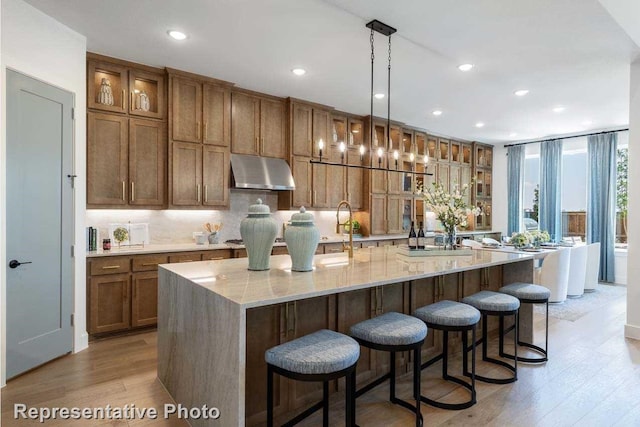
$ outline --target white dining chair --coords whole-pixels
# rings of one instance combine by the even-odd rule
[[[600,264],[600,243],[598,242],[587,245],[587,262],[584,288],[584,292],[594,292],[598,284],[598,280]]]
[[[541,267],[535,269],[534,274],[534,283],[545,287],[549,289],[551,293],[549,299],[549,303],[561,303],[566,301],[568,285],[571,254],[571,250],[567,248],[561,248],[546,255]]]
[[[567,297],[572,298],[577,298],[582,296],[584,292],[585,282],[587,271],[587,263],[588,247],[585,245],[581,245],[570,248],[571,253],[570,258],[570,263],[568,283]]]
[[[502,244],[498,241],[492,238],[484,237],[486,238],[482,238],[482,242],[483,244],[494,245],[498,245]]]
[[[461,243],[462,246],[467,247],[474,249],[482,248],[482,243],[479,242],[474,240],[468,239],[463,239]]]

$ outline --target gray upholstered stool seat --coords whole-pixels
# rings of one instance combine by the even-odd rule
[[[477,324],[481,316],[480,312],[475,308],[467,304],[447,300],[443,300],[420,308],[415,311],[414,316],[420,319],[427,324],[456,327],[469,326]]]
[[[501,312],[508,312],[518,310],[520,305],[518,298],[502,293],[490,291],[481,291],[477,293],[466,297],[462,299],[463,303],[468,304],[482,311]]]
[[[265,359],[267,363],[285,370],[302,374],[326,374],[341,371],[355,364],[360,356],[360,346],[355,340],[343,334],[329,330],[321,330],[267,350],[265,354]]]
[[[537,301],[545,302],[549,298],[551,294],[550,290],[542,286],[534,284],[517,282],[504,286],[498,290],[499,292],[507,294],[522,300]]]
[[[374,344],[395,346],[404,345],[410,345],[424,340],[427,334],[427,328],[424,322],[411,316],[394,312],[389,312],[353,325],[350,329],[350,335],[357,339],[363,340]]]

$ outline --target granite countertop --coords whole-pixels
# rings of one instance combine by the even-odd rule
[[[166,275],[165,270],[174,273],[243,307],[248,308],[268,305],[377,286],[516,262],[533,258],[531,254],[509,253],[475,250],[469,251],[469,255],[455,256],[439,256],[407,257],[398,252],[397,247],[388,246],[375,248],[362,249],[354,253],[354,258],[350,260],[346,254],[335,254],[315,255],[314,260],[314,270],[310,272],[291,272],[291,258],[286,255],[271,256],[271,269],[267,271],[248,271],[248,259],[243,258],[175,264],[167,264],[160,266],[160,276]]]
[[[87,258],[110,256],[117,256],[147,254],[176,252],[201,251],[227,249],[244,249],[245,245],[225,243],[200,245],[193,243],[172,243],[168,244],[150,244],[143,247],[124,247],[119,249],[117,246],[112,244],[112,249],[108,251],[104,251],[100,248],[96,251],[88,251],[86,254]],[[377,241],[384,240],[396,240],[408,238],[405,234],[397,234],[395,235],[382,235],[354,238],[355,242]],[[338,243],[348,239],[348,234],[343,236],[335,235],[322,237],[319,244],[330,243]],[[462,235],[484,234],[493,233],[490,231],[462,231],[457,234]],[[425,237],[432,237],[438,233],[433,232],[426,232]],[[286,246],[285,242],[278,242],[274,244],[275,247]]]

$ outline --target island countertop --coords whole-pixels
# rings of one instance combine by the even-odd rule
[[[396,246],[362,249],[354,253],[354,258],[350,260],[346,253],[318,255],[314,256],[314,270],[310,272],[291,272],[291,258],[287,255],[271,256],[271,269],[266,271],[249,271],[247,258],[160,265],[160,269],[165,269],[217,294],[244,309],[281,303],[395,283],[408,281],[517,262],[534,258],[529,254],[505,253],[477,250],[467,251],[468,255],[409,257],[399,253]]]

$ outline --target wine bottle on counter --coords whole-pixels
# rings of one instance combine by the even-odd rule
[[[417,248],[417,236],[415,230],[414,223],[412,220],[411,224],[410,233],[409,231],[408,245],[410,250],[416,250]]]
[[[422,250],[424,250],[426,246],[425,243],[425,236],[423,227],[423,223],[422,220],[419,224],[419,229],[417,237],[417,249]]]

